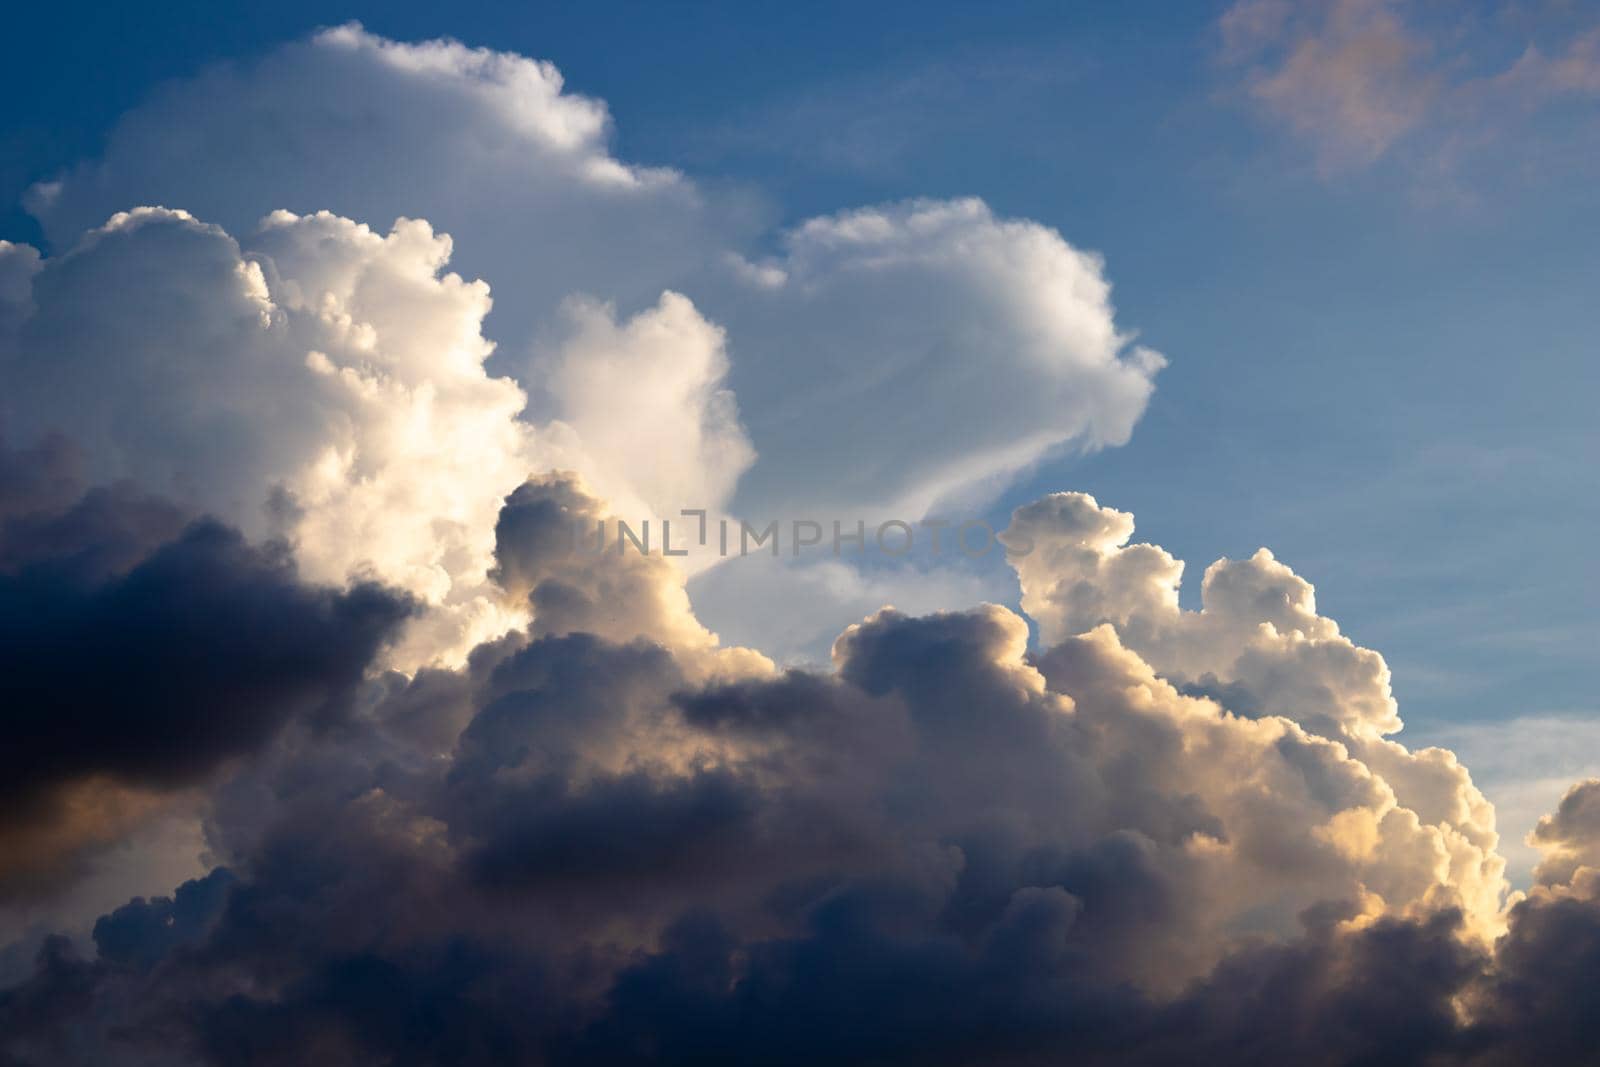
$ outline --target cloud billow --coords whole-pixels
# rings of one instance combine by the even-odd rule
[[[230,759],[251,752],[291,721],[328,726],[342,717],[380,651],[397,637],[414,604],[404,595],[368,582],[337,590],[302,582],[284,546],[252,546],[238,532],[212,519],[192,519],[168,502],[119,485],[91,490],[76,500],[65,478],[73,465],[53,441],[33,453],[0,455],[0,476],[15,488],[0,519],[0,668],[6,680],[8,743],[0,757],[0,837],[8,844],[0,868],[0,898],[43,894],[71,877],[84,849],[107,845],[145,805],[146,795],[198,784]],[[22,473],[31,472],[41,492],[25,493]]]
[[[211,805],[207,833],[225,869],[165,900],[137,901],[97,924],[95,957],[47,941],[31,978],[0,995],[0,1034],[15,1061],[179,1062],[960,1063],[1253,1061],[1503,1063],[1581,1056],[1584,954],[1600,927],[1593,867],[1485,913],[1462,837],[1407,802],[1416,755],[1385,749],[1370,763],[1349,743],[1300,726],[1276,681],[1249,717],[1176,687],[1103,621],[1029,651],[1025,622],[1002,607],[917,617],[884,610],[840,635],[834,672],[778,671],[757,657],[714,659],[676,617],[647,614],[632,633],[530,632],[482,646],[460,670],[374,678],[337,730],[291,731],[260,740]],[[539,528],[514,516],[542,498],[579,511],[600,507],[572,481],[545,477],[508,498],[497,542],[501,579],[522,590],[541,566]],[[1207,610],[1231,613],[1206,640],[1226,648],[1226,632],[1306,633],[1344,648],[1306,596],[1234,596],[1215,578]],[[1118,552],[1124,519],[1084,498],[1021,509],[1016,520],[1060,560],[1069,538],[1091,555]],[[611,555],[565,559],[566,582],[682,585],[677,570]],[[419,707],[458,725],[446,748],[415,724]],[[1543,836],[1566,844],[1580,835],[1577,800]],[[1067,583],[1104,607],[1121,577]],[[1242,692],[1262,685],[1247,673],[1226,678]],[[1295,589],[1291,571],[1258,576]]]
[[[870,599],[832,644],[832,667],[789,668],[704,626],[686,589],[692,567],[655,553],[570,551],[572,530],[608,520],[879,507],[984,499],[1047,454],[1122,444],[1143,412],[1162,361],[1115,321],[1104,264],[1041,224],[1000,217],[979,200],[910,201],[805,220],[756,255],[736,211],[679,174],[628,165],[611,155],[604,105],[568,92],[551,65],[447,42],[401,45],[348,26],[169,88],[122,120],[103,155],[35,191],[51,252],[0,242],[0,408],[10,450],[0,457],[0,666],[8,692],[0,782],[0,911],[25,904],[0,994],[0,1061],[9,1064],[284,1063],[1582,1063],[1596,1036],[1588,977],[1600,960],[1596,783],[1579,783],[1533,836],[1546,858],[1527,894],[1509,891],[1494,810],[1450,751],[1404,747],[1387,664],[1318,611],[1312,585],[1266,550],[1206,569],[1198,611],[1180,607],[1181,560],[1133,539],[1133,518],[1080,493],[1056,493],[1018,508],[1004,537],[1027,618],[936,572],[893,577],[961,594],[956,610],[895,610],[889,578],[819,568],[803,578],[833,595],[819,610],[768,571],[737,606],[781,632]],[[72,893],[119,865],[164,817],[195,831],[182,857],[193,873],[88,910]],[[250,137],[257,124],[283,131],[291,150]]]

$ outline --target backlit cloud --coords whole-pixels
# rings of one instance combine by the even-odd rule
[[[386,234],[398,218],[427,219],[436,242],[410,263],[452,266],[493,290],[492,312],[473,283],[451,296],[462,351],[478,352],[473,322],[497,345],[487,373],[512,379],[528,396],[534,423],[554,418],[576,429],[594,463],[583,472],[619,508],[717,508],[738,478],[740,504],[750,512],[779,507],[842,514],[864,507],[920,509],[938,497],[980,489],[989,495],[1050,450],[1123,444],[1146,406],[1161,359],[1115,322],[1104,265],[1045,225],[998,216],[977,199],[888,205],[804,220],[764,243],[744,200],[703,190],[688,176],[617,159],[604,104],[569,91],[551,64],[448,42],[389,42],[351,24],[287,46],[252,64],[219,66],[148,101],[121,120],[102,157],[65,172],[33,207],[57,250],[134,204],[171,204],[225,230],[256,255],[291,246],[309,311],[325,289],[315,255],[342,256],[331,244],[250,237],[281,208],[324,221],[288,225],[288,235],[336,228],[324,210]],[[598,386],[604,368],[615,368],[625,387]],[[381,307],[374,278],[362,292]],[[583,466],[572,458],[538,467]]]
[[[49,249],[0,242],[0,669],[14,697],[0,754],[0,931],[0,1060],[8,1064],[496,1063],[1582,1063],[1596,1039],[1591,975],[1600,962],[1600,785],[1580,782],[1530,838],[1544,859],[1526,895],[1508,887],[1494,809],[1451,751],[1403,745],[1388,664],[1319,611],[1312,585],[1267,550],[1206,568],[1198,610],[1180,604],[1183,564],[1157,545],[1133,543],[1134,517],[1080,493],[1051,493],[1012,514],[1003,580],[938,561],[726,560],[626,549],[615,522],[753,520],[919,518],[938,505],[982,503],[1047,456],[1127,442],[1166,362],[1116,319],[1106,265],[1044,224],[1001,216],[980,200],[917,200],[826,214],[759,242],[741,205],[678,174],[616,159],[603,104],[569,92],[552,65],[448,42],[402,45],[349,25],[171,86],[121,121],[103,153],[35,191]],[[1263,68],[1269,106],[1332,105],[1313,118],[1372,157],[1407,136],[1434,92],[1389,8],[1345,3],[1326,14],[1340,34],[1310,44],[1294,15],[1260,4],[1229,16],[1234,47],[1289,51]],[[750,647],[706,625],[689,590],[776,646]],[[1522,78],[1582,90],[1581,70],[1529,59]],[[832,668],[777,666],[829,633]],[[104,908],[118,876],[144,880]]]
[[[561,1063],[698,1062],[714,1049],[741,1062],[1032,1063],[1069,1053],[1088,1062],[1184,1063],[1204,1058],[1345,1062],[1395,1056],[1450,1064],[1574,1056],[1586,984],[1577,954],[1600,942],[1595,870],[1580,863],[1523,899],[1483,896],[1493,821],[1449,763],[1362,733],[1368,719],[1309,714],[1293,688],[1215,672],[1197,693],[1184,668],[1165,674],[1135,648],[1157,629],[1214,666],[1249,657],[1251,640],[1347,646],[1313,611],[1308,588],[1262,556],[1253,574],[1208,582],[1208,606],[1185,623],[1133,609],[1118,622],[1075,627],[1042,608],[1046,647],[1033,654],[1023,618],[997,606],[912,618],[888,609],[848,628],[834,645],[835,671],[776,673],[755,656],[704,670],[705,641],[681,612],[682,572],[660,560],[599,556],[553,567],[547,524],[557,512],[602,508],[569,478],[531,482],[507,501],[497,529],[498,578],[510,593],[532,588],[534,629],[481,647],[461,669],[377,678],[336,730],[295,729],[256,739],[252,755],[212,795],[206,832],[219,868],[168,897],[136,900],[95,924],[92,957],[50,940],[30,979],[0,996],[5,1051],[19,1061],[182,1062],[511,1058]],[[1050,498],[1020,512],[1014,532],[1043,546],[1024,581],[1102,587],[1115,603],[1118,579],[1086,575],[1082,563],[1116,559],[1131,522],[1081,496]],[[1579,789],[1540,839],[1565,855],[1590,848]],[[1455,834],[1429,808],[1456,802],[1492,825]],[[1279,662],[1277,676],[1327,676],[1304,648]]]

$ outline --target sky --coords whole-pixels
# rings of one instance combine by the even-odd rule
[[[102,1023],[159,1003],[192,1062],[502,1058],[527,1048],[558,1062],[705,1061],[708,1040],[758,1058],[787,1043],[798,1062],[924,1056],[864,1017],[802,1042],[787,1029],[838,1005],[865,965],[940,977],[880,1011],[928,1018],[969,981],[1004,993],[951,1024],[955,1063],[1009,1032],[1019,1057],[1071,1041],[1167,1063],[1185,1033],[1222,1056],[1360,1058],[1325,1029],[1358,1009],[1395,1062],[1561,1060],[1570,1019],[1535,1017],[1514,991],[1547,980],[1549,1011],[1581,1014],[1550,947],[1600,933],[1592,896],[1600,748],[1591,671],[1600,631],[1597,565],[1600,9],[1591,3],[1237,2],[1183,5],[428,5],[168,5],[146,12],[37,4],[13,18],[25,48],[0,70],[0,591],[23,701],[0,835],[0,1027],[0,1049],[25,1062],[147,1062],[61,1003],[71,983],[92,984]],[[712,533],[681,558],[562,554],[571,526],[618,519],[689,537],[702,511]],[[1229,1022],[1262,984],[1292,973],[1314,990],[1291,1026],[1251,1038]],[[404,885],[382,930],[319,954],[315,934],[384,890],[349,866],[369,862]],[[777,557],[716,552],[718,522],[779,525]],[[1380,1008],[1347,1001],[1372,967],[1425,975]],[[438,1012],[426,1042],[373,1005],[399,996]],[[980,520],[1005,536],[978,554],[952,550],[954,529]],[[442,900],[484,907],[482,923],[413,921]],[[509,1023],[504,1008],[550,986],[551,1018]],[[279,958],[256,944],[269,906],[298,954]],[[861,520],[866,551],[830,554],[827,529]],[[916,549],[899,556],[872,536],[900,522]],[[655,826],[666,851],[639,846],[625,826]],[[820,549],[800,554],[797,523],[815,523]],[[307,874],[283,858],[338,853]]]

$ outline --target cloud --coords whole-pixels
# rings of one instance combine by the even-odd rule
[[[560,72],[549,63],[443,40],[417,43],[390,42],[349,23],[280,48],[253,62],[217,65],[157,93],[117,123],[101,157],[62,174],[52,196],[31,205],[52,244],[63,249],[114,212],[139,204],[175,203],[235,234],[248,233],[260,218],[281,207],[303,215],[323,210],[385,228],[397,217],[426,218],[461,241],[464,270],[504,287],[516,279],[516,300],[500,305],[501,335],[523,339],[573,291],[632,306],[648,301],[718,247],[724,227],[748,228],[748,222],[708,208],[695,185],[670,170],[629,165],[610,153],[611,121],[603,102],[566,90]]]
[[[1529,837],[1529,843],[1541,849],[1546,857],[1534,873],[1537,880],[1542,885],[1570,883],[1580,868],[1600,868],[1600,788],[1600,779],[1587,779],[1568,788],[1555,812],[1541,818]]]
[[[825,510],[845,519],[861,514],[918,519],[940,500],[988,497],[1014,473],[1061,448],[1095,449],[1125,443],[1147,402],[1164,358],[1137,344],[1116,327],[1101,262],[1038,223],[998,218],[979,200],[912,202],[812,219],[788,233],[782,255],[765,266],[785,277],[781,285],[758,288],[727,310],[736,361],[732,380],[760,460],[735,502],[755,517]]]
[[[1435,747],[1412,752],[1387,737],[1401,727],[1383,656],[1353,644],[1332,620],[1317,613],[1313,587],[1263,549],[1243,561],[1220,560],[1206,570],[1201,588],[1201,611],[1182,610],[1178,595],[1184,565],[1155,545],[1131,544],[1133,516],[1100,505],[1087,494],[1062,492],[1018,509],[1004,537],[1021,580],[1023,609],[1037,621],[1045,643],[1104,624],[1113,625],[1129,646],[1186,693],[1212,698],[1242,716],[1282,716],[1314,735],[1332,740],[1385,779],[1409,817],[1385,818],[1375,828],[1380,849],[1427,848],[1439,872],[1449,871],[1439,885],[1481,930],[1493,931],[1504,883],[1493,809],[1452,753]]]
[[[526,603],[532,618],[528,631],[531,636],[591,634],[616,642],[646,640],[671,648],[711,669],[766,669],[766,658],[744,649],[718,649],[717,636],[703,627],[692,612],[681,572],[668,561],[658,543],[652,556],[625,539],[617,518],[573,476],[557,474],[530,479],[506,498],[494,530],[496,565],[490,576],[512,600]]]
[[[479,589],[492,551],[492,523],[499,501],[535,462],[532,430],[516,418],[526,401],[518,386],[481,369],[491,349],[478,330],[490,300],[485,286],[440,273],[451,246],[424,223],[402,221],[386,237],[334,216],[270,215],[247,253],[227,234],[180,211],[139,208],[89,233],[70,252],[44,260],[32,276],[31,305],[0,357],[10,386],[1,407],[11,436],[22,445],[65,432],[83,452],[86,478],[95,484],[127,479],[178,501],[189,510],[217,515],[254,538],[281,536],[293,542],[296,562],[311,579],[337,583],[366,575],[405,589],[437,609],[444,632],[398,654],[401,661],[424,661],[503,630]]]
[[[682,508],[716,509],[726,506],[739,479],[757,458],[739,421],[736,399],[725,383],[729,368],[725,331],[705,318],[686,297],[668,290],[654,306],[619,324],[612,307],[576,297],[563,308],[564,336],[554,351],[534,360],[526,377],[535,408],[576,435],[590,474],[606,499],[627,512],[635,523],[649,516],[678,517]]]
[[[1256,62],[1263,53],[1271,57],[1248,74],[1247,91],[1259,105],[1316,145],[1320,160],[1327,168],[1371,163],[1422,120],[1441,86],[1427,67],[1428,43],[1410,32],[1389,0],[1338,0],[1299,20],[1291,5],[1274,0],[1246,0],[1228,9],[1221,22],[1225,55],[1237,62]]]
[[[489,376],[510,375],[530,399],[530,422],[571,429],[592,462],[547,457],[497,488],[501,496],[532,471],[577,468],[620,510],[640,502],[669,516],[686,507],[718,507],[740,478],[739,507],[752,514],[775,507],[841,513],[863,507],[921,509],[940,496],[997,489],[1052,450],[1120,445],[1141,414],[1162,361],[1115,324],[1103,264],[1041,224],[997,217],[978,200],[895,204],[802,221],[785,234],[762,235],[746,205],[725,191],[707,192],[686,175],[630,164],[611,153],[604,104],[567,90],[553,65],[449,42],[394,43],[349,24],[284,47],[253,63],[217,67],[159,93],[119,121],[103,155],[61,175],[54,195],[34,206],[57,250],[133,204],[177,204],[276,260],[287,243],[270,220],[263,239],[247,238],[262,217],[285,207],[302,217],[294,262],[311,311],[325,285],[310,259],[333,251],[302,239],[334,224],[304,220],[322,210],[384,231],[396,218],[427,219],[460,271],[493,287],[495,306],[475,309],[484,335],[498,343]],[[469,322],[466,309],[438,310],[445,319]]]
[[[516,1058],[558,1063],[701,1062],[715,1054],[745,1062],[1029,1063],[1071,1054],[1086,1062],[1175,1063],[1203,1059],[1492,1063],[1580,1055],[1587,952],[1600,920],[1593,869],[1579,865],[1485,916],[1478,880],[1497,871],[1491,855],[1472,856],[1472,787],[1447,758],[1381,740],[1384,715],[1335,715],[1282,678],[1302,674],[1329,685],[1324,653],[1285,655],[1269,683],[1224,667],[1278,637],[1357,653],[1315,609],[1308,586],[1267,556],[1212,569],[1202,612],[1161,612],[1148,575],[1174,570],[1153,546],[1121,563],[1132,519],[1081,496],[1053,496],[1019,511],[1010,536],[1035,540],[1022,575],[1046,641],[1030,652],[1026,621],[998,605],[917,617],[885,609],[839,635],[833,672],[775,671],[755,659],[707,672],[704,638],[673,605],[685,577],[658,558],[556,554],[557,521],[605,512],[572,478],[546,477],[510,494],[496,530],[497,579],[512,596],[567,585],[571,612],[479,648],[462,668],[373,677],[337,731],[283,731],[211,794],[206,833],[220,869],[167,897],[136,900],[96,924],[94,957],[48,940],[29,979],[0,994],[0,1045],[16,1062],[133,1062],[158,1054],[186,1062]],[[1582,786],[1540,834],[1554,851],[1590,848]],[[1219,668],[1198,684],[1166,659]],[[1456,831],[1429,809],[1458,803]]]
[[[1146,406],[1162,359],[1116,323],[1103,263],[1044,225],[997,216],[980,201],[913,201],[810,219],[758,247],[740,204],[679,174],[631,165],[612,155],[604,105],[568,91],[552,65],[448,42],[401,44],[346,26],[166,88],[122,119],[101,157],[66,171],[35,204],[54,254],[11,243],[0,249],[0,363],[13,383],[0,414],[18,445],[66,431],[83,447],[91,482],[127,478],[259,537],[286,537],[306,575],[326,582],[367,575],[411,592],[430,608],[390,654],[397,667],[459,662],[472,646],[520,624],[487,580],[498,503],[533,473],[574,470],[631,523],[678,517],[684,507],[753,518],[905,513],[987,499],[1047,455],[1123,444]],[[809,648],[877,603],[817,604]],[[682,565],[702,570],[711,560],[697,552]],[[270,146],[248,130],[281,130]]]
[[[17,742],[4,764],[5,798],[18,805],[54,779],[100,772],[158,785],[188,780],[231,752],[247,747],[295,711],[326,716],[361,678],[363,669],[405,615],[405,603],[375,586],[338,593],[302,589],[284,557],[247,546],[238,534],[214,523],[199,522],[125,573],[87,590],[42,561],[5,576],[7,655],[4,667],[24,717],[12,720]],[[223,617],[237,626],[237,632],[216,631]],[[230,709],[225,720],[210,713],[217,705]]]
[[[575,334],[561,346],[542,394],[553,408],[541,426],[519,419],[529,399],[517,383],[484,372],[492,346],[479,331],[490,302],[487,286],[443,272],[452,243],[421,222],[401,220],[387,236],[328,213],[302,217],[279,211],[265,218],[247,251],[221,230],[180,211],[140,208],[92,232],[68,253],[37,262],[23,245],[6,252],[28,269],[28,307],[0,354],[11,387],[1,405],[9,431],[24,443],[70,433],[92,484],[128,479],[230,521],[253,537],[285,536],[305,573],[328,583],[368,575],[411,592],[433,608],[394,656],[406,666],[452,657],[513,625],[487,581],[499,502],[533,470],[572,464],[642,506],[680,498],[719,507],[749,457],[731,397],[717,386],[726,367],[719,334],[685,299],[670,294],[619,331],[596,306],[574,307]],[[634,383],[633,404],[601,384],[613,372]],[[653,426],[657,442],[627,428]]]
[[[1299,6],[1279,0],[1238,0],[1219,20],[1220,60],[1244,95],[1267,116],[1285,126],[1311,148],[1324,175],[1365,167],[1405,146],[1446,169],[1465,153],[1492,142],[1529,135],[1528,116],[1564,98],[1590,96],[1600,91],[1600,65],[1595,56],[1600,29],[1545,12],[1539,21],[1521,19],[1515,5],[1496,6],[1481,14],[1396,0],[1339,0]],[[1507,66],[1503,58],[1506,40],[1525,40],[1521,56]]]
[[[0,409],[17,451],[0,461],[0,670],[23,697],[0,758],[4,892],[58,902],[90,883],[108,849],[198,823],[211,873],[104,912],[88,944],[44,937],[27,976],[0,991],[0,1058],[8,1063],[287,1062],[810,1063],[1579,1062],[1593,1043],[1589,987],[1600,921],[1591,782],[1578,786],[1533,837],[1546,859],[1527,895],[1508,893],[1493,809],[1452,752],[1404,747],[1386,663],[1318,612],[1313,587],[1267,550],[1206,569],[1199,611],[1180,606],[1181,561],[1133,538],[1133,517],[1080,494],[1054,494],[1017,510],[1005,538],[1028,616],[974,600],[978,578],[812,568],[766,571],[743,608],[812,643],[822,616],[795,588],[850,609],[829,669],[779,669],[759,650],[723,644],[692,610],[686,567],[655,552],[584,551],[575,529],[693,506],[765,520],[833,509],[921,511],[980,498],[1056,449],[1114,447],[1132,432],[1163,360],[1116,325],[1103,264],[1043,225],[998,217],[980,201],[910,201],[802,221],[760,254],[740,239],[738,213],[676,174],[629,166],[609,154],[604,107],[566,91],[550,65],[446,42],[404,46],[347,26],[167,90],[121,122],[102,158],[72,170],[37,203],[53,252],[0,245]],[[1354,8],[1356,41],[1392,27],[1379,8]],[[1335,111],[1381,120],[1389,120],[1360,93]],[[1305,62],[1366,63],[1366,43]],[[915,592],[899,610],[875,604],[905,585]]]
[[[123,487],[97,488],[75,500],[58,444],[30,454],[0,456],[0,482],[35,490],[9,493],[0,520],[0,669],[8,683],[7,743],[0,760],[0,838],[6,845],[0,869],[0,899],[38,897],[83,874],[87,854],[124,838],[161,808],[161,796],[204,781],[226,761],[253,752],[290,721],[329,726],[341,718],[380,650],[395,637],[411,606],[404,597],[371,583],[336,590],[303,583],[282,547],[256,547],[213,519],[190,521],[177,507]]]

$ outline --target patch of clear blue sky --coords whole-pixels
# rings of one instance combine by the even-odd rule
[[[1046,465],[1005,497],[1004,507],[1047,490],[1079,487],[1137,515],[1141,534],[1189,561],[1188,604],[1206,562],[1265,545],[1317,584],[1321,609],[1391,660],[1405,717],[1424,739],[1432,724],[1542,712],[1593,713],[1595,649],[1600,642],[1596,553],[1600,378],[1600,168],[1593,112],[1539,117],[1443,173],[1394,153],[1369,167],[1319,175],[1310,153],[1244,107],[1215,63],[1217,7],[1197,4],[604,4],[597,5],[283,4],[15,5],[5,16],[12,45],[0,77],[0,236],[38,240],[16,201],[26,185],[96,151],[111,122],[159,82],[350,18],[398,39],[445,35],[555,61],[573,89],[606,99],[618,123],[618,153],[632,161],[679,166],[701,181],[755,189],[776,226],[816,213],[907,196],[982,195],[999,213],[1039,219],[1106,257],[1121,321],[1173,360],[1128,447]]]

